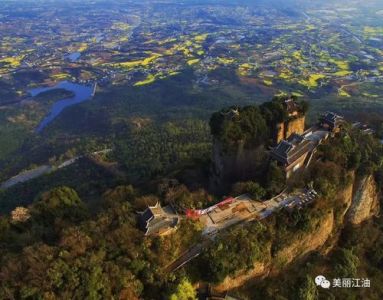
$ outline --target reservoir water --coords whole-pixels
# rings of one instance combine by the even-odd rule
[[[80,58],[81,54],[80,52],[75,52],[73,53],[72,53],[68,55],[67,56],[67,60],[68,58],[71,62],[75,62]]]
[[[74,93],[74,97],[70,98],[62,99],[53,104],[49,113],[40,123],[36,129],[36,132],[40,132],[61,113],[64,109],[68,107],[85,101],[90,99],[94,94],[95,89],[95,85],[83,85],[70,82],[66,81],[63,81],[51,87],[45,87],[32,89],[28,91],[32,97],[34,97],[44,92],[45,92],[57,89],[64,89]]]

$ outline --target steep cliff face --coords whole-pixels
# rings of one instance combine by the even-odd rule
[[[216,191],[224,187],[228,187],[234,181],[244,181],[255,177],[258,170],[259,163],[267,159],[263,146],[253,149],[246,149],[243,143],[239,143],[236,149],[227,151],[219,140],[215,140],[213,147],[212,163],[210,181],[210,190]]]
[[[324,216],[318,229],[311,233],[306,234],[297,239],[292,241],[291,244],[286,247],[278,252],[275,257],[274,260],[278,262],[282,262],[284,264],[289,264],[294,260],[304,256],[308,253],[312,251],[320,249],[325,243],[328,239],[334,230],[334,214],[332,210]],[[273,270],[278,271],[278,266],[275,266]]]
[[[299,117],[293,118],[287,121],[280,123],[277,124],[276,129],[277,130],[276,137],[276,142],[278,143],[283,139],[287,140],[290,135],[294,133],[301,134],[305,131],[305,116],[301,116]]]
[[[278,123],[276,127],[277,134],[276,135],[276,143],[278,143],[283,140],[286,139],[285,134],[285,122],[280,122],[282,123]]]
[[[380,209],[379,204],[379,195],[376,183],[373,176],[368,176],[360,180],[356,179],[354,173],[351,173],[352,182],[342,190],[338,194],[331,202],[332,208],[326,207],[327,211],[313,231],[298,236],[282,249],[277,252],[273,258],[270,253],[262,262],[256,262],[253,269],[249,271],[244,271],[238,274],[234,277],[227,277],[224,282],[216,287],[220,291],[228,290],[239,287],[250,280],[259,277],[266,276],[270,273],[274,274],[280,272],[283,267],[289,264],[313,251],[319,251],[325,254],[329,252],[337,242],[338,237],[345,223],[350,222],[353,224],[358,224],[378,214]]]
[[[352,203],[355,183],[355,172],[353,171],[349,172],[350,180],[351,183],[346,186],[345,188],[338,192],[338,193],[331,205],[334,211],[334,226],[340,228],[344,226],[345,220],[346,215]],[[336,238],[338,237],[333,237]]]
[[[268,257],[264,257],[262,262],[256,262],[251,270],[241,272],[234,277],[228,277],[220,284],[215,287],[216,290],[221,292],[239,287],[248,281],[255,278],[266,276],[270,273],[274,274],[279,272],[282,267],[301,257],[302,257],[312,251],[320,249],[330,237],[334,230],[334,224],[335,224],[333,211],[331,210],[326,214],[317,230],[314,232],[301,235],[295,239],[294,239],[284,248],[277,252],[273,258],[271,255],[271,250],[268,251]]]
[[[213,288],[218,292],[225,292],[225,291],[237,288],[241,286],[248,281],[255,278],[261,277],[267,275],[270,271],[270,265],[265,263],[260,262],[256,262],[253,267],[250,271],[244,271],[239,274],[235,277],[227,277],[222,283],[217,286]]]
[[[361,223],[366,220],[378,215],[380,210],[379,199],[379,195],[376,183],[372,175],[364,178],[355,184],[354,190],[354,194],[351,206],[348,212],[348,218],[349,222],[356,225]]]
[[[304,132],[305,130],[305,116],[303,116],[290,120],[285,128],[285,137],[288,138],[291,134],[296,133],[300,134]]]

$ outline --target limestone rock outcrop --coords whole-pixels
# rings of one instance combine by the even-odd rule
[[[214,191],[223,187],[230,187],[232,182],[245,181],[255,177],[258,170],[258,165],[267,159],[267,155],[262,145],[253,149],[246,149],[243,143],[239,143],[237,148],[234,150],[226,151],[220,141],[216,140],[215,139],[213,147],[212,164],[210,175],[210,189]]]
[[[282,140],[285,140],[289,138],[291,134],[295,133],[300,134],[302,134],[305,130],[305,115],[293,118],[292,118],[284,122],[280,123],[277,124],[276,128],[277,132],[276,137],[276,143],[278,143]]]
[[[347,222],[357,225],[379,214],[380,208],[380,196],[374,176],[370,175],[360,179],[356,177],[354,172],[349,174],[353,179],[349,185],[339,192],[332,202],[333,208],[329,208],[314,231],[303,234],[292,240],[282,249],[277,252],[273,258],[270,253],[262,262],[256,262],[253,269],[241,272],[235,276],[226,278],[223,283],[216,286],[217,290],[222,291],[229,290],[240,286],[253,279],[268,276],[269,273],[278,273],[282,267],[274,262],[283,262],[283,267],[291,263],[313,251],[319,251],[324,254],[328,253],[336,243],[342,229]]]
[[[370,218],[379,214],[380,207],[379,202],[379,195],[377,185],[372,175],[363,178],[355,184],[354,190],[354,194],[351,206],[348,212],[348,219],[351,224],[357,225]]]

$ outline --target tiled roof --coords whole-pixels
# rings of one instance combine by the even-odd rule
[[[286,100],[285,101],[286,109],[288,113],[292,113],[298,110],[298,106],[295,101],[291,98]]]
[[[163,218],[155,219],[153,220],[148,227],[145,234],[148,235],[154,234],[158,233],[162,229],[164,229],[176,226],[178,222],[178,218],[173,218],[161,217]]]
[[[332,126],[335,126],[337,122],[342,121],[344,120],[342,116],[340,116],[333,112],[327,112],[322,116],[321,120],[326,123]]]
[[[303,141],[304,139],[305,138],[301,135],[294,133],[293,134],[292,133],[288,139],[288,142],[294,145],[296,145]]]
[[[176,226],[178,222],[178,218],[169,216],[162,208],[159,202],[154,206],[150,206],[144,211],[139,214],[139,218],[138,220],[141,230],[145,231],[145,234],[148,235],[157,233],[163,229]]]
[[[277,147],[272,150],[271,154],[272,158],[276,159],[276,160],[285,165],[289,165],[299,159],[303,155],[313,150],[315,146],[315,143],[302,137],[298,135],[294,135],[288,140],[290,141],[283,140],[279,143]]]
[[[160,203],[158,201],[155,206],[149,206],[149,207],[144,210],[146,211],[141,212],[139,218],[139,224],[142,230],[146,230],[148,227],[150,222],[157,217],[162,216],[160,215],[165,214],[161,207]]]

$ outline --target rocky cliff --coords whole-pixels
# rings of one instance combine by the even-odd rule
[[[213,139],[212,165],[210,174],[210,189],[215,192],[216,192],[224,186],[230,186],[232,182],[244,181],[256,178],[256,176],[260,171],[260,165],[267,160],[268,154],[263,145],[259,145],[258,147],[249,149],[244,146],[244,142],[239,142],[234,149],[227,150],[219,139]],[[275,140],[287,139],[292,133],[303,133],[305,129],[305,116],[301,116],[299,117],[295,117],[285,122],[277,124]]]
[[[378,215],[380,210],[378,190],[377,185],[375,181],[373,176],[368,176],[363,178],[355,184],[353,200],[350,208],[348,212],[348,219],[350,223],[357,225],[370,218]]]
[[[294,133],[301,134],[305,131],[305,117],[304,115],[302,116],[293,118],[281,123],[278,123],[276,127],[276,132],[277,130],[276,137],[276,141],[278,144],[281,140],[285,139],[284,140],[288,139],[289,136]]]
[[[323,207],[326,211],[312,231],[302,234],[297,234],[284,248],[280,250],[272,257],[271,253],[261,262],[256,262],[252,270],[241,272],[234,277],[227,277],[221,285],[216,286],[217,290],[222,291],[229,290],[241,286],[248,281],[255,278],[265,277],[270,273],[278,273],[285,266],[303,257],[313,251],[319,251],[324,254],[331,250],[336,243],[339,235],[344,225],[348,222],[352,224],[358,224],[377,215],[380,209],[379,204],[380,199],[376,183],[373,176],[367,176],[361,179],[356,179],[354,173],[351,173],[352,182],[346,187],[333,199],[329,199]],[[317,201],[326,201],[320,199]]]
[[[334,212],[331,210],[325,214],[318,227],[314,232],[299,236],[301,237],[292,241],[289,245],[276,253],[274,260],[280,264],[286,265],[297,259],[298,259],[304,256],[308,253],[312,251],[320,249],[325,243],[334,231],[334,223],[335,225],[334,216]],[[278,272],[280,266],[273,264],[273,271]]]
[[[256,177],[256,173],[259,171],[259,165],[267,159],[267,154],[264,150],[263,146],[260,146],[254,149],[246,149],[243,143],[240,142],[235,150],[226,151],[226,150],[220,141],[214,140],[213,148],[212,163],[210,179],[210,189],[214,191],[223,187],[230,187],[231,183],[239,181],[244,181]]]
[[[249,280],[260,277],[265,277],[269,274],[278,273],[282,267],[303,256],[312,251],[320,249],[325,243],[331,235],[334,229],[334,211],[329,211],[322,220],[321,225],[315,233],[316,234],[310,234],[300,235],[298,239],[293,240],[283,249],[277,252],[275,256],[271,257],[271,250],[269,247],[269,253],[268,257],[264,258],[263,262],[256,262],[251,270],[241,272],[234,277],[227,277],[222,283],[215,287],[217,291],[221,292],[239,287]]]
[[[215,193],[224,192],[221,187],[227,187],[236,182],[250,180],[254,180],[259,174],[263,175],[263,171],[260,162],[261,160],[264,166],[269,156],[268,152],[270,148],[283,139],[288,139],[292,133],[302,134],[305,130],[305,111],[303,102],[298,104],[294,99],[282,97],[283,98],[277,98],[258,107],[253,106],[249,106],[241,108],[230,108],[213,114],[210,121],[210,126],[213,137],[213,145],[212,162],[209,181],[210,190]]]

